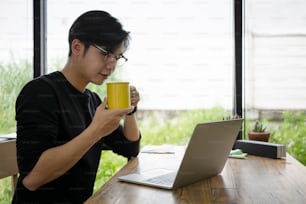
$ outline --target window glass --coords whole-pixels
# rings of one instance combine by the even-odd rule
[[[127,64],[115,74],[122,80],[127,80],[139,88],[142,98],[140,105],[141,110],[179,110],[216,107],[220,106],[231,111],[233,104],[233,69],[234,65],[233,46],[233,4],[231,0],[205,1],[190,1],[186,0],[176,1],[106,1],[96,1],[90,0],[86,1],[68,0],[61,1],[49,0],[48,5],[48,66],[49,72],[62,68],[66,62],[68,51],[68,30],[74,20],[82,13],[88,10],[99,9],[107,11],[120,20],[126,30],[131,31],[131,42],[129,50],[125,54],[129,60]]]
[[[306,165],[306,141],[305,143],[306,128],[305,124],[306,118],[306,96],[305,92],[306,84],[306,16],[305,12],[306,2],[299,0],[272,0],[268,1],[254,0],[245,1],[245,16],[246,46],[245,50],[246,112],[246,117],[250,122],[248,128],[249,132],[254,129],[257,119],[266,128],[265,131],[271,133],[268,141],[274,143],[285,144],[287,152],[305,165]]]
[[[246,5],[245,19],[246,43],[245,63],[246,69],[246,105],[250,118],[279,117],[283,110],[306,110],[306,96],[305,92],[306,82],[306,26],[306,16],[303,8],[306,8],[306,2],[298,0],[285,0],[281,1],[275,0],[266,1],[255,0],[245,1]]]
[[[32,78],[33,74],[33,68],[32,64],[33,54],[33,28],[32,23],[33,19],[32,8],[32,1],[18,1],[2,0],[0,3],[0,25],[1,29],[0,36],[0,87],[1,91],[0,94],[0,133],[6,133],[15,132],[15,112],[14,107],[16,98],[24,84]]]

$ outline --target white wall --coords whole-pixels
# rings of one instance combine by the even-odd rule
[[[290,35],[278,36],[254,36],[253,41],[254,46],[250,57],[252,57],[252,63],[249,64],[248,83],[248,88],[246,92],[248,97],[248,107],[260,109],[306,109],[306,34],[303,36],[294,36]]]
[[[306,1],[294,0],[281,0],[283,1],[273,0],[266,1],[250,0],[246,7],[246,57],[246,104],[249,109],[306,109],[306,15],[305,11],[306,5]]]

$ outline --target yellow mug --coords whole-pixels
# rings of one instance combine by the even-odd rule
[[[108,105],[108,109],[121,109],[130,108],[130,93],[129,82],[108,82],[107,85],[107,95]]]

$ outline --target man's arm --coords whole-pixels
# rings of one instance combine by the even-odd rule
[[[124,121],[124,134],[126,138],[130,141],[135,141],[139,140],[140,136],[139,128],[138,128],[136,119],[135,114],[131,115],[126,115]]]
[[[85,153],[99,140],[103,137],[111,133],[115,129],[117,128],[122,117],[128,113],[131,109],[115,110],[105,110],[106,103],[107,103],[105,99],[102,104],[97,108],[94,118],[90,125],[80,134],[70,141],[62,145],[48,149],[42,153],[34,167],[30,172],[23,180],[23,185],[28,189],[32,191],[49,182],[59,177],[65,173],[76,164]]]

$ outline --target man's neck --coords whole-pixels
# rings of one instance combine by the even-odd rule
[[[79,73],[78,75],[78,71],[76,67],[74,67],[68,62],[64,67],[61,72],[65,77],[71,84],[73,86],[78,90],[81,92],[84,92],[88,83],[84,82],[84,80],[82,80],[82,77]]]

